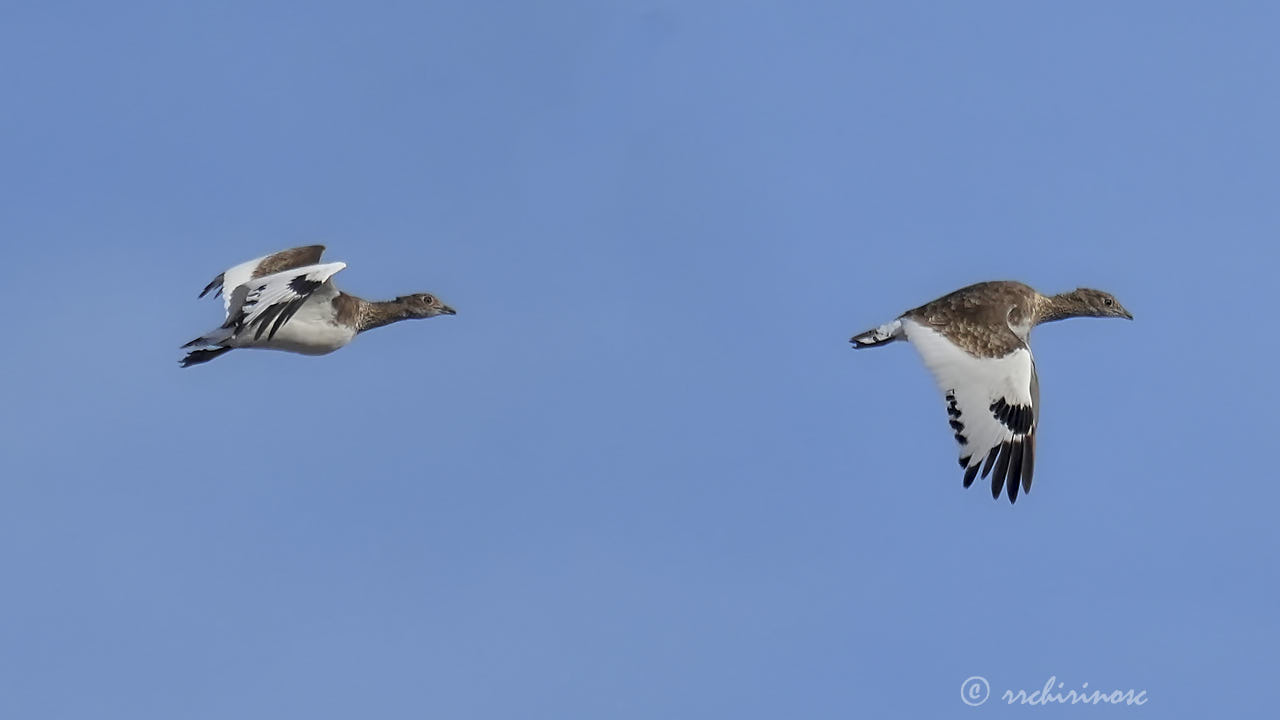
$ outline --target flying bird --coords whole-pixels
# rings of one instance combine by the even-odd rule
[[[1024,284],[1007,280],[973,284],[903,314],[891,322],[851,338],[854,348],[874,347],[905,339],[915,347],[934,376],[944,394],[949,422],[959,446],[959,464],[964,470],[963,487],[970,487],[981,469],[983,479],[990,474],[993,499],[998,497],[1005,486],[1011,503],[1016,501],[1019,489],[1028,493],[1032,482],[1039,411],[1039,383],[1029,343],[1030,329],[1042,323],[1074,317],[1111,317],[1132,319],[1132,315],[1110,293],[1083,288],[1048,297]]]
[[[217,275],[198,296],[223,294],[225,319],[221,326],[181,346],[192,349],[180,362],[182,367],[205,363],[237,348],[264,348],[310,355],[324,355],[347,345],[358,333],[402,320],[456,314],[453,309],[429,293],[412,294],[385,301],[368,301],[338,290],[331,278],[347,265],[342,262],[319,263],[325,246],[315,245],[285,250],[239,264]]]

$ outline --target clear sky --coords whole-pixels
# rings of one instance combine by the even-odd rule
[[[1242,717],[1274,714],[1278,633],[1275,282],[1280,224],[1280,10],[1262,3],[453,2],[11,3],[0,6],[0,237],[4,237],[0,537],[0,718],[592,718],[1121,717]],[[1138,319],[1059,322],[1035,332],[1043,401],[1035,487],[1012,508],[979,485],[964,491],[941,396],[909,345],[854,353],[847,337],[969,282],[1008,277],[1052,293],[1084,285],[1114,292]],[[223,268],[283,247],[327,243],[343,289],[372,298],[432,290],[460,314],[380,329],[324,359],[246,350],[182,371],[178,345],[220,322],[220,303],[195,296]],[[1143,708],[1007,707],[996,695],[1040,688],[1053,676],[1067,688],[1146,690]],[[960,701],[962,681],[987,677],[993,699],[975,710]]]

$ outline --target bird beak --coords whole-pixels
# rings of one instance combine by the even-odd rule
[[[1128,319],[1132,320],[1134,319],[1132,314],[1126,309],[1124,309],[1124,317]]]
[[[457,314],[455,309],[448,305],[444,305],[441,309],[441,314],[453,315]]]

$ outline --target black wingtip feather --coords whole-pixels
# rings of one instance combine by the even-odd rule
[[[980,464],[974,464],[966,469],[963,481],[963,487],[967,488],[971,486],[980,468]]]
[[[1020,485],[1020,477],[1022,469],[1024,441],[1020,438],[1015,438],[1012,442],[1012,447],[1007,478],[1007,490],[1009,499],[1011,503],[1015,503]]]
[[[994,465],[1000,448],[999,446],[994,446],[990,451],[984,464],[981,476],[984,478],[988,477],[991,470]]]
[[[999,446],[1000,451],[991,480],[993,498],[998,498],[1003,487],[1008,470],[1010,453],[1010,443],[1006,442]]]
[[[289,303],[287,307],[281,312],[267,337],[272,340],[280,328],[291,318],[295,315],[306,301],[307,297],[303,297]]]
[[[266,332],[270,324],[281,312],[285,306],[278,304],[267,308],[250,324],[257,327],[254,337],[255,341],[261,339],[262,335]]]
[[[222,291],[224,280],[224,273],[220,273],[202,290],[198,297],[202,298],[211,291],[214,291],[214,297],[217,297]]]
[[[1024,441],[1024,452],[1022,468],[1022,487],[1024,495],[1029,492],[1032,482],[1034,467],[1034,436],[1029,436]]]

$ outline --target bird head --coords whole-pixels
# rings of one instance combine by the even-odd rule
[[[1094,289],[1081,288],[1072,292],[1073,298],[1076,302],[1089,316],[1098,317],[1118,317],[1132,320],[1133,316],[1128,310],[1124,308],[1114,296],[1106,292]]]
[[[404,308],[408,318],[428,318],[440,315],[455,315],[456,311],[451,307],[445,304],[437,297],[429,293],[419,293],[395,298]]]

